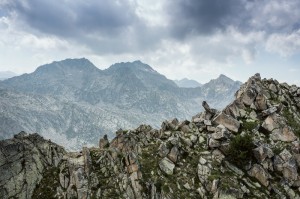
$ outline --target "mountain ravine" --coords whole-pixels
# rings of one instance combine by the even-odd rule
[[[113,132],[121,128],[126,129],[136,128],[140,124],[148,124],[156,128],[161,121],[175,117],[182,119],[192,118],[201,108],[201,103],[204,99],[213,106],[219,109],[224,108],[233,98],[233,94],[239,88],[240,84],[223,75],[197,88],[180,88],[171,80],[153,70],[150,66],[139,61],[115,64],[104,70],[99,69],[86,59],[68,59],[40,66],[32,73],[11,78],[0,82],[0,139],[6,139],[21,131],[35,132],[69,149],[79,149],[83,146],[95,146],[99,136],[107,134],[109,138],[113,138]]]
[[[235,95],[235,99],[221,111],[216,110],[205,101],[202,102],[204,111],[195,115],[191,121],[186,120],[182,121],[175,119],[163,121],[160,129],[155,129],[148,125],[141,125],[137,128],[132,130],[119,130],[110,142],[106,135],[100,139],[97,147],[85,148],[78,152],[66,152],[64,148],[36,134],[28,134],[24,132],[17,133],[13,138],[0,141],[0,198],[78,198],[82,199],[103,198],[158,199],[191,198],[276,198],[281,199],[300,198],[300,139],[300,87],[279,82],[273,79],[262,79],[257,73],[239,88]]]

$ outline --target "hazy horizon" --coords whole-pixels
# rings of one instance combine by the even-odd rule
[[[219,77],[220,75],[224,75],[232,79],[232,78],[231,77],[221,73],[222,74],[218,74],[210,79],[206,82],[199,82],[202,80],[193,79],[185,77],[181,77],[180,79],[173,79],[168,78],[165,74],[159,73],[167,77],[168,79],[176,81],[177,80],[177,81],[186,79],[187,80],[193,80],[198,82],[199,83],[204,84],[213,79],[215,79]],[[19,74],[13,71],[0,71],[0,73],[13,73],[9,75],[15,74],[13,75],[15,76],[19,76],[27,73],[28,74],[33,73],[38,67],[55,62],[64,61],[62,60],[58,60],[51,62],[43,64],[43,65],[38,66],[31,71]],[[116,64],[116,63],[112,63],[112,64],[104,68],[101,68],[96,65],[93,63],[95,66],[101,70],[103,70],[107,69],[114,64]],[[145,64],[148,64],[140,60],[134,60],[136,61],[140,61]],[[235,81],[242,81],[238,79],[233,79]],[[70,59],[81,59],[79,58],[67,58]],[[116,62],[119,63],[124,63],[127,61],[122,62]],[[151,65],[150,66],[153,68]]]

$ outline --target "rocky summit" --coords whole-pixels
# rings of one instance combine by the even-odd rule
[[[141,125],[135,130],[119,130],[111,141],[105,136],[99,140],[99,147],[89,148],[83,148],[81,152],[66,152],[63,148],[36,134],[19,133],[11,139],[0,141],[0,198],[121,198],[145,198],[158,199],[193,198],[300,198],[300,140],[300,88],[294,85],[290,85],[271,79],[261,79],[260,75],[256,74],[252,77],[236,92],[234,101],[221,111],[212,108],[204,100],[202,104],[205,111],[194,116],[191,121],[179,121],[175,119],[163,122],[159,131],[147,125]]]

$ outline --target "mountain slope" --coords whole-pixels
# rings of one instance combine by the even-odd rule
[[[294,198],[300,198],[300,172],[300,139],[300,88],[294,85],[281,84],[272,79],[261,79],[259,73],[252,77],[236,92],[235,99],[221,111],[209,107],[206,101],[202,103],[205,111],[194,116],[192,121],[184,121],[180,122],[176,119],[163,122],[159,131],[146,125],[140,125],[137,129],[126,131],[118,130],[114,139],[108,141],[106,136],[100,139],[98,147],[88,148],[84,147],[81,152],[65,152],[61,147],[41,138],[37,134],[28,135],[23,132],[8,140],[0,141],[0,186],[0,197],[5,199],[10,197],[25,198],[43,198],[47,197],[60,198],[128,198],[132,199],[145,198],[161,199],[166,198]],[[28,154],[33,151],[37,151],[34,155],[34,162]],[[36,168],[39,162],[43,162],[38,173]],[[18,146],[23,149],[21,152]]]
[[[201,101],[205,100],[217,108],[224,108],[224,103],[229,102],[232,98],[227,96],[231,96],[239,88],[239,84],[229,79],[226,85],[222,80],[206,84],[205,89],[199,88],[180,88],[171,80],[160,74],[148,65],[139,61],[114,64],[106,70],[101,70],[94,66],[88,59],[69,59],[40,66],[32,73],[11,78],[0,83],[0,99],[2,123],[0,130],[3,138],[9,138],[12,134],[22,130],[30,132],[38,132],[60,144],[71,138],[72,147],[80,148],[84,143],[91,144],[96,144],[97,137],[106,133],[111,137],[112,133],[120,128],[134,128],[142,122],[157,127],[160,121],[177,116],[181,119],[189,118],[197,113],[201,106]],[[218,98],[212,94],[215,90],[223,98]],[[221,84],[225,88],[217,91],[218,84]]]
[[[2,85],[9,89],[12,89],[17,91],[22,92],[37,94],[56,95],[60,95],[64,96],[69,95],[73,96],[75,91],[84,87],[89,79],[95,76],[98,76],[101,71],[96,67],[92,63],[86,59],[82,58],[83,59],[68,59],[58,62],[54,62],[50,64],[43,65],[37,68],[34,72],[29,74],[25,74],[11,78],[2,82]]]

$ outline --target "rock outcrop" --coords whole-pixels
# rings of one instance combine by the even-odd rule
[[[63,157],[66,152],[63,148],[49,141],[45,140],[37,134],[33,134],[29,135],[24,132],[15,135],[13,139],[0,141],[0,198],[31,198],[35,190],[39,185],[45,173],[50,171],[54,173],[58,167]],[[49,189],[53,189],[50,186]]]
[[[256,74],[247,81],[236,94],[236,99],[223,110],[219,111],[212,109],[205,101],[203,105],[205,111],[194,116],[192,121],[179,121],[175,119],[163,122],[159,131],[147,125],[142,125],[133,130],[120,130],[116,132],[116,137],[110,141],[105,137],[100,139],[99,147],[83,148],[81,152],[67,152],[61,147],[35,134],[29,135],[23,132],[11,139],[0,142],[0,198],[81,198],[85,199],[100,198],[127,198],[138,199],[143,198],[160,199],[185,198],[300,198],[300,178],[299,174],[300,160],[300,102],[300,88],[286,84],[282,84],[272,79],[261,79],[260,75]]]

